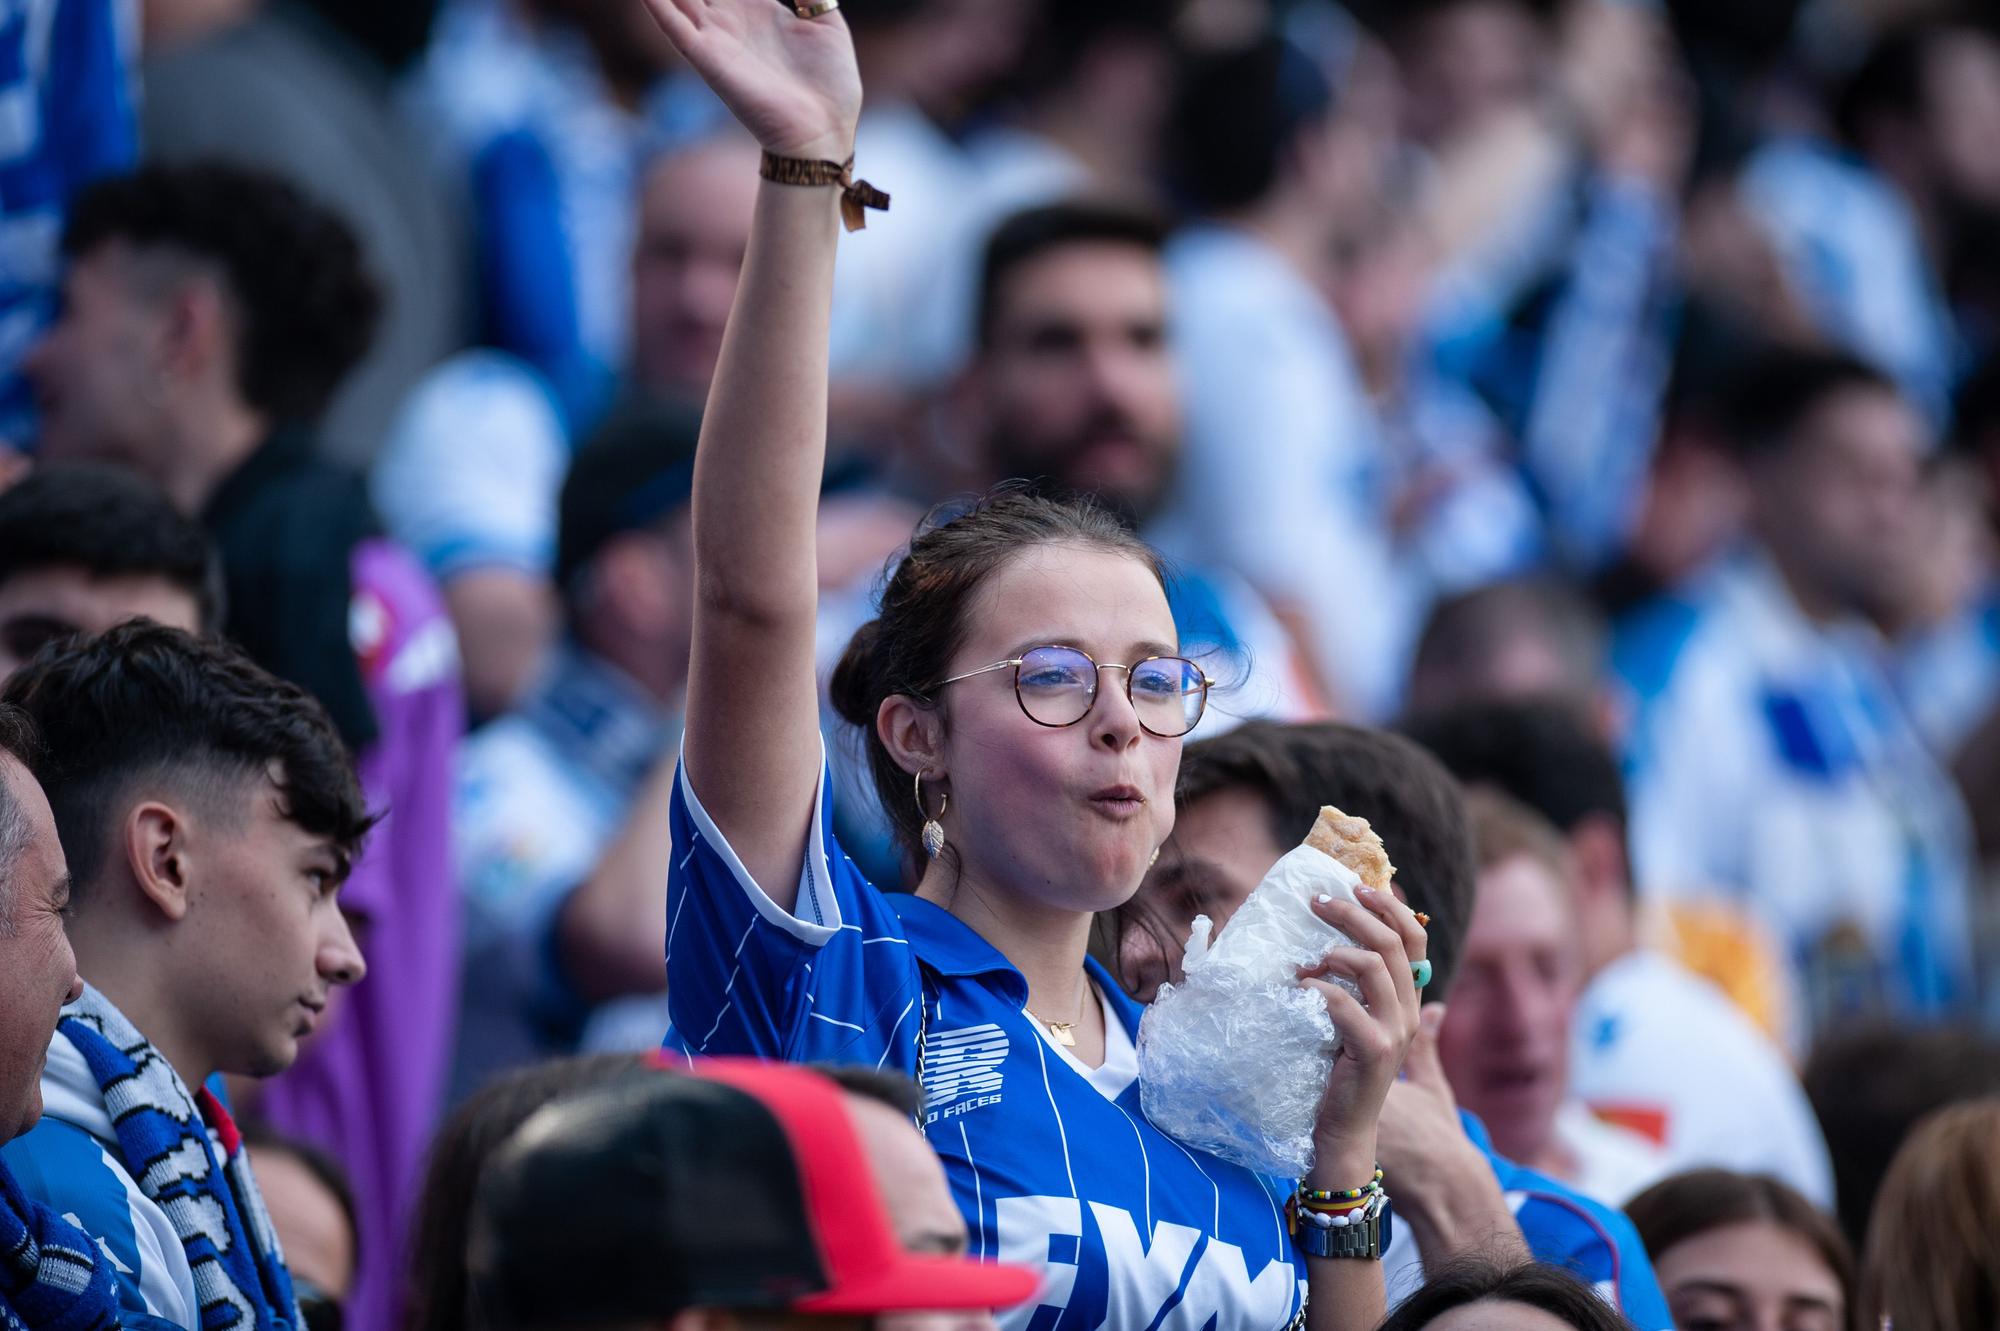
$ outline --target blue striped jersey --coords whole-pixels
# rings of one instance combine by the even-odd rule
[[[1039,1267],[1045,1282],[1036,1300],[1001,1317],[1007,1331],[1078,1331],[1100,1327],[1193,1331],[1276,1331],[1292,1324],[1302,1311],[1306,1268],[1287,1236],[1281,1208],[1291,1186],[1187,1149],[1153,1127],[1140,1108],[1133,1038],[1141,1011],[1094,961],[1087,963],[1107,1017],[1107,1057],[1102,1068],[1085,1068],[1028,1014],[1026,981],[999,952],[953,915],[919,898],[878,893],[835,840],[824,771],[794,913],[781,910],[752,880],[702,808],[681,769],[673,795],[667,948],[672,1052],[863,1064],[916,1076],[924,1089],[924,1131],[944,1164],[976,1255]]]

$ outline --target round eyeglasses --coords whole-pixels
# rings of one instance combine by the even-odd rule
[[[1031,648],[1020,657],[999,661],[938,682],[936,688],[995,671],[1013,668],[1016,699],[1029,719],[1046,727],[1061,728],[1081,722],[1095,705],[1101,670],[1125,671],[1127,697],[1142,728],[1158,737],[1173,738],[1187,735],[1203,717],[1211,682],[1195,662],[1179,656],[1150,656],[1130,665],[1100,664],[1080,649],[1062,645]]]

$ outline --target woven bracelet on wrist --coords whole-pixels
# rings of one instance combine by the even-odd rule
[[[834,185],[840,187],[840,209],[845,228],[850,232],[865,228],[865,210],[888,211],[891,197],[864,180],[853,179],[852,172],[854,160],[851,155],[845,162],[784,157],[765,150],[760,163],[760,176],[766,180],[785,185],[810,186]]]

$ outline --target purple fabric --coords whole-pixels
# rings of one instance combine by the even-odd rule
[[[342,893],[346,907],[363,920],[368,976],[345,994],[332,1022],[311,1042],[293,1069],[266,1083],[259,1107],[275,1128],[327,1148],[351,1173],[361,1232],[357,1284],[346,1311],[352,1331],[392,1331],[400,1324],[408,1230],[428,1145],[440,1111],[456,1017],[459,917],[450,847],[451,767],[464,722],[455,640],[438,593],[413,559],[393,544],[375,539],[356,546],[351,559],[355,597],[350,629],[381,732],[360,757],[360,774],[371,808],[386,812]]]

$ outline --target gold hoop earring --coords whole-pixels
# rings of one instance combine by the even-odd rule
[[[1149,870],[1156,865],[1162,848],[1156,846],[1149,857],[1148,866]]]
[[[945,846],[945,832],[939,821],[948,809],[949,799],[948,791],[943,793],[937,818],[931,818],[927,812],[922,791],[922,770],[915,775],[914,790],[915,800],[920,815],[924,820],[921,831],[921,840],[927,856],[933,860],[939,857]]]

